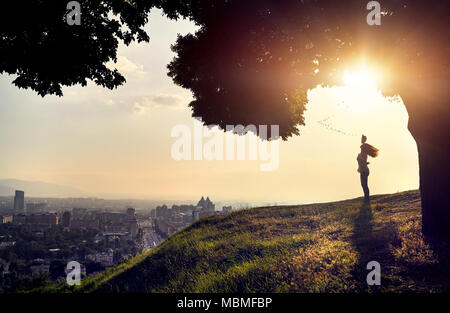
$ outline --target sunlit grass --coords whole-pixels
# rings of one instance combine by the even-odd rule
[[[203,219],[175,234],[147,255],[142,255],[116,268],[83,281],[82,285],[74,288],[57,286],[43,291],[58,292],[284,292],[436,292],[449,290],[448,263],[437,255],[425,242],[420,232],[420,198],[417,191],[374,197],[371,207],[362,205],[361,199],[350,200],[331,203],[294,206],[257,208]],[[366,282],[366,264],[373,259],[381,264],[382,286],[368,286]]]

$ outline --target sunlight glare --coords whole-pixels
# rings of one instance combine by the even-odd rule
[[[376,83],[376,75],[373,73],[367,70],[363,70],[351,71],[346,70],[344,73],[343,79],[344,83],[345,81],[346,87],[352,88],[363,89],[375,89],[377,88]]]

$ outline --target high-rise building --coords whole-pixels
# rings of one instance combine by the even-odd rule
[[[130,218],[135,218],[135,209],[133,208],[127,208],[127,217]]]
[[[71,227],[72,221],[72,212],[68,211],[67,211],[63,213],[63,216],[62,221],[63,227]]]
[[[135,238],[138,232],[138,228],[139,229],[135,213],[135,209],[133,208],[127,208],[127,214],[126,212],[127,218],[128,228],[132,238]]]
[[[17,211],[21,212],[25,212],[24,195],[24,191],[17,190],[15,191],[14,204],[14,210]]]

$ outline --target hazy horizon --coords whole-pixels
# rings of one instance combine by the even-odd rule
[[[40,199],[68,199],[72,198],[89,199],[96,199],[116,201],[124,200],[153,201],[157,202],[166,201],[173,201],[174,203],[191,202],[197,202],[202,196],[205,197],[210,196],[206,194],[200,194],[195,198],[182,198],[178,197],[166,198],[151,198],[144,196],[140,197],[136,197],[124,195],[110,194],[91,194],[81,193],[77,194],[57,195],[34,193],[27,192],[27,188],[9,188],[11,191],[7,193],[3,192],[2,186],[2,181],[7,180],[16,180],[25,182],[42,183],[62,187],[78,189],[78,188],[71,186],[66,186],[50,183],[52,182],[32,181],[28,181],[12,178],[4,178],[0,177],[0,197],[6,198],[7,197],[14,198],[14,190],[21,190],[25,192],[25,201],[27,198]],[[279,203],[280,205],[289,204],[309,204],[315,202],[306,202],[284,201],[284,199],[276,199],[269,201],[249,199],[250,198],[240,199],[212,199],[213,202],[228,203],[234,202],[251,203]],[[354,198],[361,197],[361,195],[356,195],[355,197],[338,199],[337,200],[346,200]],[[325,201],[317,201],[317,203],[328,202],[333,202],[334,200],[329,200]],[[396,192],[403,192],[413,190],[419,190],[418,189],[402,190]]]

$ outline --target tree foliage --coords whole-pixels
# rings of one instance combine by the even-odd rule
[[[143,29],[148,19],[148,13],[153,1],[137,0],[130,1],[114,0],[101,1],[97,0],[79,0],[81,8],[81,25],[67,25],[66,16],[71,11],[67,9],[68,0],[54,0],[50,1],[34,0],[26,1],[5,1],[2,5],[2,17],[0,21],[0,73],[5,73],[18,75],[13,82],[18,88],[31,88],[42,96],[50,94],[62,95],[62,86],[69,86],[77,84],[86,85],[89,79],[99,85],[111,89],[125,83],[125,78],[115,69],[110,69],[105,65],[110,61],[117,61],[117,49],[120,41],[127,45],[134,41],[148,41],[149,37]]]
[[[388,96],[410,88],[410,81],[420,85],[422,80],[448,73],[449,36],[444,32],[448,27],[449,3],[440,1],[399,0],[381,1],[382,25],[369,26],[367,22],[367,1],[355,0],[338,1],[330,0],[253,0],[242,1],[230,0],[204,1],[192,0],[178,2],[176,7],[164,8],[169,17],[176,13],[194,20],[201,28],[196,34],[179,37],[172,50],[178,55],[169,66],[169,74],[176,83],[192,91],[195,99],[191,104],[194,116],[201,116],[205,124],[217,124],[224,128],[228,124],[280,124],[280,135],[285,139],[291,135],[299,133],[298,125],[304,125],[304,113],[307,102],[307,91],[319,85],[337,85],[341,83],[344,70],[355,63],[364,62],[374,64],[383,69],[383,79],[380,86]]]
[[[61,87],[77,84],[86,85],[88,79],[103,87],[114,88],[126,81],[117,70],[106,68],[107,61],[115,61],[119,41],[129,44],[133,40],[148,42],[149,38],[143,29],[150,8],[159,8],[171,19],[188,18],[200,27],[197,33],[179,37],[172,50],[177,54],[168,67],[169,74],[177,84],[192,91],[194,99],[190,104],[194,116],[201,117],[206,125],[218,125],[223,128],[229,124],[275,124],[280,126],[280,134],[284,139],[299,132],[298,126],[305,124],[304,117],[307,101],[307,91],[319,85],[334,85],[342,83],[342,72],[358,60],[365,59],[384,68],[382,87],[386,95],[412,90],[411,81],[417,86],[427,86],[429,79],[449,75],[449,58],[448,17],[450,13],[448,1],[432,0],[378,0],[382,7],[381,26],[369,26],[366,21],[368,0],[166,0],[134,0],[80,1],[82,9],[82,22],[80,26],[69,26],[65,21],[67,0],[44,1],[34,0],[29,1],[6,1],[2,8],[9,18],[0,20],[0,73],[17,74],[14,84],[20,87],[33,89],[43,96],[47,94],[62,94]]]

